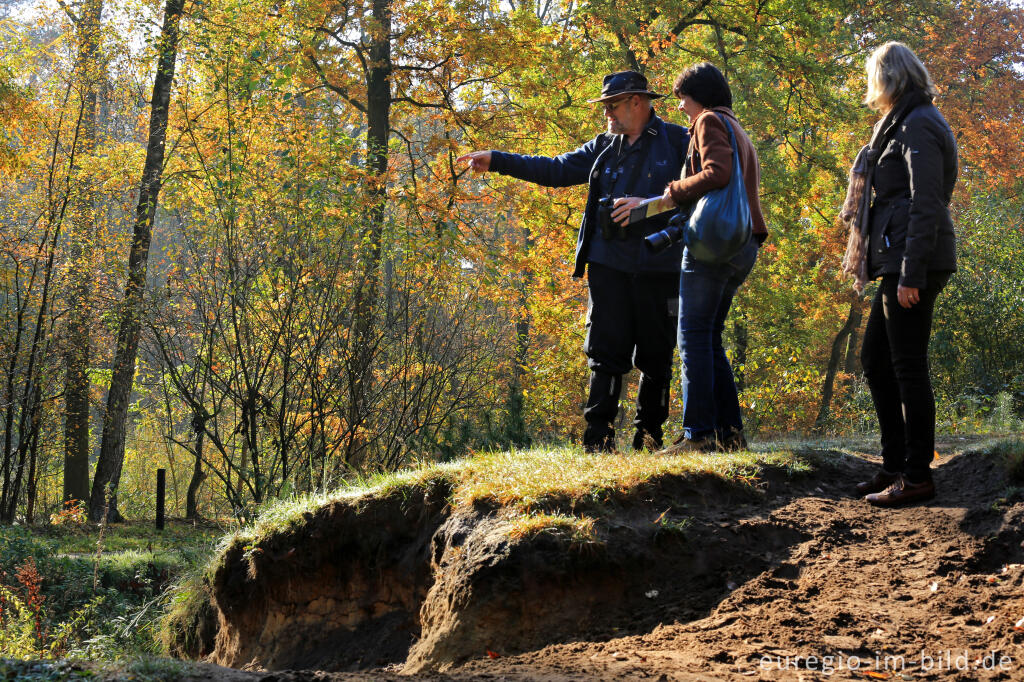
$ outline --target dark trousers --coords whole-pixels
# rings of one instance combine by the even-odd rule
[[[643,434],[650,435],[657,445],[661,443],[662,427],[668,415],[672,365],[678,309],[678,273],[627,273],[594,263],[588,263],[588,284],[589,294],[586,337],[584,347],[591,373],[589,394],[584,410],[587,427],[584,436],[584,445],[591,449],[609,449],[614,441],[613,422],[617,414],[623,376],[635,366],[642,372],[639,385],[635,423],[641,442]]]
[[[930,464],[934,456],[935,404],[929,373],[928,347],[935,301],[950,277],[949,273],[929,272],[928,287],[920,290],[920,301],[907,310],[898,303],[897,294],[899,275],[884,275],[873,301],[865,332],[862,349],[862,364],[874,403],[880,427],[883,467],[890,473],[904,473],[911,482],[919,483],[930,479]]]

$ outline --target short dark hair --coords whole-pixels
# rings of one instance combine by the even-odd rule
[[[676,97],[687,96],[699,103],[706,108],[712,108],[718,106],[732,107],[732,94],[726,78],[719,69],[709,62],[702,62],[686,69],[676,79],[673,88],[673,92]]]

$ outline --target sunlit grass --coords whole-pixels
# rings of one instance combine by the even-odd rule
[[[102,554],[99,559],[99,570],[115,575],[131,575],[138,570],[146,568],[152,565],[156,570],[164,569],[173,570],[181,565],[176,555],[165,552],[154,552],[142,549],[132,549]]]
[[[287,528],[303,521],[307,516],[326,504],[336,500],[338,496],[321,493],[314,493],[276,500],[263,505],[257,511],[254,523],[248,528],[243,530],[242,534],[248,536],[261,536],[271,530]]]
[[[209,525],[195,525],[182,521],[169,521],[163,530],[157,531],[153,522],[133,522],[107,525],[103,534],[102,550],[113,552],[135,549],[143,546],[155,551],[179,550],[183,545],[194,545],[206,542],[212,543],[222,536],[225,529]],[[60,552],[70,554],[96,552],[100,526],[94,524],[68,525],[59,526],[38,526],[33,528],[34,535],[41,540],[59,543]]]
[[[999,460],[1005,466],[1009,480],[1016,483],[1024,483],[1024,437],[1016,436],[1015,437],[1000,439],[987,444],[980,450]]]
[[[589,543],[595,541],[594,527],[595,519],[588,516],[574,516],[562,514],[529,513],[522,515],[518,515],[511,519],[508,528],[508,536],[514,539],[529,538],[545,532],[561,533],[569,537],[571,541],[578,543]]]
[[[526,515],[545,501],[553,499],[602,499],[610,495],[623,494],[653,478],[668,475],[686,476],[709,475],[746,487],[755,486],[765,467],[782,468],[793,474],[809,471],[810,463],[791,448],[773,448],[763,452],[745,451],[726,454],[716,453],[667,456],[650,453],[587,454],[577,447],[540,447],[531,449],[481,452],[466,458],[445,463],[427,463],[388,475],[379,475],[358,480],[328,494],[301,496],[267,505],[261,511],[253,525],[243,530],[235,537],[244,541],[267,536],[296,524],[325,504],[396,495],[409,495],[435,484],[442,484],[451,489],[451,502],[456,508],[486,502]],[[523,529],[535,522],[524,522]]]
[[[673,474],[678,475],[707,473],[733,479],[755,475],[759,456],[748,452],[725,455],[701,455],[693,454],[668,457],[645,453],[586,454],[577,449],[564,448],[555,450],[540,449],[482,453],[458,463],[459,481],[453,496],[455,504],[466,505],[483,500],[523,510],[529,510],[546,498],[579,498],[625,492],[654,477]]]

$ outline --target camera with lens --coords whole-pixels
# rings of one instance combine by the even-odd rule
[[[607,196],[598,199],[597,216],[597,222],[603,239],[608,240],[618,239],[623,240],[627,239],[626,227],[615,221],[611,217],[614,207],[615,197]]]
[[[690,212],[681,210],[671,217],[664,230],[649,235],[644,238],[645,243],[649,250],[656,254],[662,253],[681,241],[683,239],[685,228],[690,216]]]

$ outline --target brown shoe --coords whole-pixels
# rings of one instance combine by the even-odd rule
[[[718,446],[716,439],[712,438],[707,438],[696,440],[689,439],[684,436],[675,441],[672,445],[657,453],[660,455],[676,455],[696,452],[703,453],[714,452]]]
[[[900,473],[890,473],[881,468],[875,473],[871,479],[857,483],[855,489],[857,497],[863,497],[869,494],[882,492],[899,478]]]
[[[735,452],[748,450],[748,443],[742,430],[730,429],[728,434],[719,440],[717,447],[718,451],[723,452]]]
[[[936,493],[934,482],[930,480],[917,484],[909,482],[903,475],[899,475],[896,481],[883,491],[867,495],[865,499],[873,505],[881,507],[896,507],[933,499]]]

